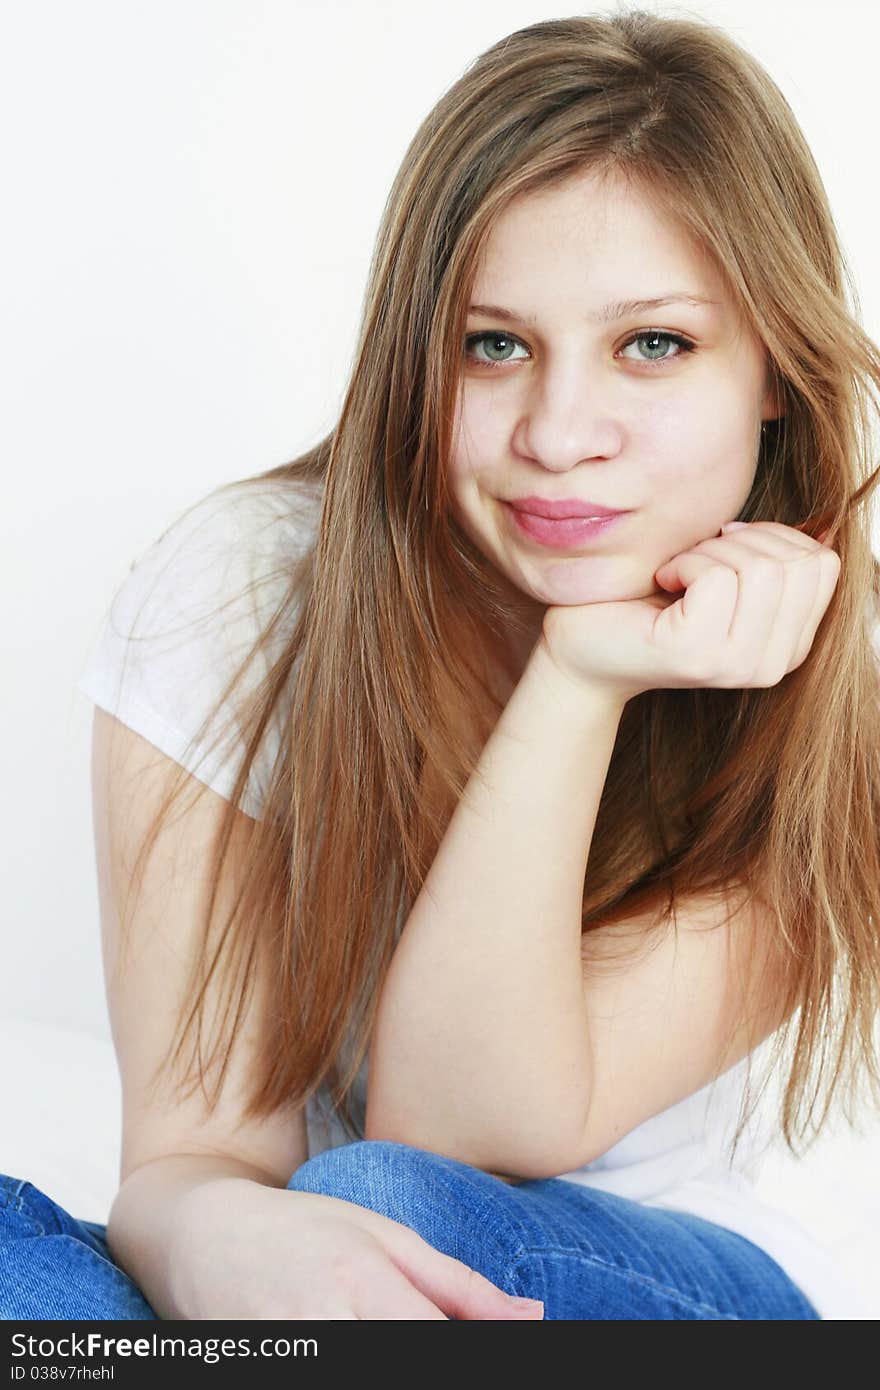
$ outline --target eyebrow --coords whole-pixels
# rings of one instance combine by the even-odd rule
[[[608,304],[595,314],[587,315],[591,321],[599,323],[608,323],[631,314],[658,308],[675,303],[684,303],[694,306],[719,305],[720,301],[703,296],[684,292],[668,292],[655,297],[620,301]],[[471,304],[468,312],[494,318],[511,323],[524,323],[535,326],[537,320],[532,316],[523,316],[497,305]]]

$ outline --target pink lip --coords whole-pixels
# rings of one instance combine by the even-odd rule
[[[601,536],[628,513],[618,512],[596,519],[587,519],[577,516],[554,520],[522,510],[509,504],[505,504],[505,510],[520,533],[546,547],[569,550]]]
[[[508,504],[518,510],[553,520],[560,520],[574,517],[581,518],[605,517],[622,514],[623,509],[615,509],[581,498],[554,500],[535,496],[513,499],[509,499]]]

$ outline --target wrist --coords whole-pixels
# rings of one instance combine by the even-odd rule
[[[526,669],[533,680],[545,687],[548,702],[562,714],[570,713],[576,718],[615,717],[619,719],[627,701],[624,695],[600,684],[579,678],[561,666],[554,655],[543,631],[533,649]]]

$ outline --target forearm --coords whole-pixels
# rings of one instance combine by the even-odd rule
[[[623,705],[562,675],[539,640],[470,777],[402,934],[383,984],[371,1045],[366,1137],[393,1139],[450,1155],[489,1170],[541,1177],[566,1157],[585,1129],[590,1097],[590,1056],[581,962],[581,909],[586,862]]]
[[[189,1316],[180,1299],[187,1242],[195,1237],[193,1214],[196,1196],[210,1185],[231,1179],[278,1187],[276,1180],[267,1172],[232,1157],[195,1154],[176,1154],[163,1157],[137,1168],[122,1184],[114,1200],[107,1223],[107,1241],[111,1256],[131,1277],[160,1318],[179,1319]]]

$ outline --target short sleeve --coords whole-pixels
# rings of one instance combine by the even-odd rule
[[[246,748],[238,712],[283,649],[297,614],[286,614],[267,645],[252,658],[230,696],[218,702],[260,635],[284,602],[293,568],[313,542],[319,521],[321,495],[315,483],[261,480],[256,484],[214,491],[176,519],[131,565],[128,575],[116,592],[74,688],[136,732],[224,798],[230,799]],[[269,779],[280,748],[285,711],[276,708],[251,768],[239,807],[253,818],[260,819]],[[212,711],[216,712],[198,742],[193,741]]]

